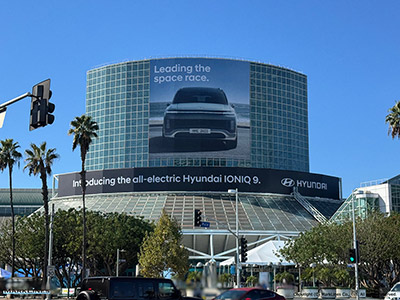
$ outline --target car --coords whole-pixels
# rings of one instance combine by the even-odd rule
[[[386,295],[385,294],[384,300],[400,300],[400,282],[399,282],[395,284]]]
[[[256,288],[247,287],[249,288],[236,288],[228,290],[217,296],[212,300],[255,300],[255,299],[259,300],[263,299],[268,300],[286,300],[284,297],[270,290],[254,287]]]
[[[82,283],[78,294],[76,300],[107,300],[109,299],[120,300],[182,300],[181,293],[170,279],[158,278],[123,277],[102,276],[98,277],[89,277],[84,279]]]
[[[172,103],[168,105],[164,113],[163,124],[163,137],[166,139],[182,140],[187,139],[194,139],[199,140],[203,139],[221,141],[225,144],[226,148],[232,149],[237,147],[237,119],[235,110],[233,105],[229,104],[225,93],[221,88],[199,87],[186,87],[178,90],[175,94]]]

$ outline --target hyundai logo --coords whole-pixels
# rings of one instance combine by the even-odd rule
[[[286,187],[293,187],[295,185],[295,181],[293,179],[289,178],[284,178],[281,180],[281,184]]]

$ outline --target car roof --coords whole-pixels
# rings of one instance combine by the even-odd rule
[[[266,290],[266,289],[254,287],[244,287],[242,288],[234,288],[229,290],[233,290],[244,291],[259,290]]]
[[[184,90],[187,91],[185,90],[192,91],[207,91],[205,90],[214,91],[221,91],[223,90],[219,88],[207,87],[182,87],[184,88],[180,88],[178,91]]]
[[[123,276],[96,276],[92,277],[88,277],[84,279],[87,280],[101,279],[112,280],[110,279],[118,280],[129,279],[138,280],[142,280],[161,281],[170,281],[170,279],[162,278],[149,278],[141,277]]]

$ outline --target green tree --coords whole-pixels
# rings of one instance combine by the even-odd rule
[[[295,280],[295,276],[292,274],[286,271],[279,273],[276,274],[275,279],[278,282],[285,284],[293,284]]]
[[[385,122],[389,124],[389,127],[388,134],[392,136],[393,140],[395,137],[400,138],[400,101],[397,101],[393,107],[392,107],[388,110],[389,114],[385,117]]]
[[[41,180],[42,184],[42,192],[44,207],[45,222],[44,226],[45,230],[44,258],[43,271],[43,286],[45,286],[47,279],[48,250],[49,248],[49,205],[47,181],[47,176],[51,174],[52,170],[51,168],[54,162],[59,156],[56,152],[56,149],[54,148],[47,149],[46,142],[42,142],[40,147],[33,143],[31,144],[31,148],[25,151],[26,158],[25,160],[26,164],[23,170],[28,169],[30,175],[39,176]]]
[[[16,272],[26,277],[40,278],[39,273],[41,273],[43,262],[42,252],[44,241],[44,226],[43,228],[44,218],[42,214],[33,214],[32,217],[17,217],[15,225],[16,230],[15,235],[16,243],[18,246],[16,249],[16,257],[19,257],[15,261],[15,266]],[[12,261],[11,252],[12,252],[11,243],[12,237],[11,235],[12,221],[7,221],[0,224],[0,261],[7,264],[11,265]]]
[[[357,219],[356,224],[357,238],[359,242],[360,256],[359,271],[360,285],[383,295],[388,288],[400,280],[400,254],[398,250],[400,247],[400,233],[398,229],[400,226],[400,215],[393,213],[387,217],[380,213],[374,213],[363,219]],[[341,285],[349,284],[352,281],[343,276],[343,271],[348,272],[347,266],[348,260],[348,249],[352,247],[352,223],[348,222],[340,225],[334,224],[326,224],[315,227],[309,231],[301,234],[280,251],[280,254],[288,260],[291,260],[303,266],[308,266],[312,263],[316,263],[317,267],[315,269],[316,277],[327,285],[334,283]]]
[[[19,167],[19,161],[23,155],[16,149],[21,148],[16,141],[15,143],[12,139],[1,140],[0,153],[0,170],[3,172],[8,166],[9,172],[9,181],[10,201],[12,224],[12,235],[11,239],[12,247],[12,251],[11,256],[12,260],[11,264],[12,268],[12,277],[14,277],[15,269],[15,217],[13,201],[12,178],[13,165],[18,164]]]
[[[33,215],[24,217],[18,217],[17,222],[17,236],[18,248],[16,252],[18,259],[16,262],[17,269],[26,277],[39,278],[45,264],[43,253],[43,250],[45,242],[45,227],[43,226],[45,222],[45,216],[41,213],[34,213]]]
[[[88,261],[91,266],[93,275],[114,275],[116,267],[116,249],[124,249],[123,258],[127,261],[120,266],[121,273],[127,268],[133,268],[138,262],[138,253],[146,233],[153,231],[153,225],[141,218],[124,214],[110,213],[106,214],[101,212],[89,211],[87,217],[89,231],[88,240],[90,241],[88,249]],[[62,287],[73,287],[79,284],[81,276],[79,265],[81,261],[82,229],[82,210],[71,209],[67,211],[59,210],[54,215],[53,229],[54,237],[52,262],[55,266],[55,273]],[[44,211],[42,210],[29,216],[16,218],[16,240],[18,244],[16,266],[22,275],[38,278],[44,263],[42,252],[45,242],[45,231],[43,226],[45,218]],[[0,223],[0,261],[11,264],[11,222]]]
[[[188,285],[195,284],[198,282],[200,282],[202,277],[202,272],[198,271],[192,271],[188,273],[186,280],[186,282]]]
[[[90,264],[92,273],[96,275],[114,275],[116,271],[117,249],[124,250],[121,254],[120,258],[122,258],[126,261],[118,266],[121,275],[128,267],[133,268],[138,264],[138,255],[142,242],[146,235],[154,230],[154,226],[149,221],[125,214],[113,213],[106,214],[99,212],[91,212],[91,216],[88,220],[88,239],[90,242],[88,249],[88,264]]]
[[[173,271],[178,277],[183,278],[187,272],[189,267],[188,256],[188,252],[182,245],[182,235],[180,227],[175,219],[170,218],[164,210],[152,234],[147,234],[140,250],[139,258],[139,262],[141,270],[141,274],[148,277],[162,277],[164,271]]]
[[[98,131],[99,127],[96,122],[92,120],[91,116],[85,115],[79,116],[81,117],[76,117],[71,123],[71,129],[69,129],[68,134],[73,136],[73,140],[72,149],[75,150],[79,144],[80,149],[81,163],[81,178],[82,200],[83,222],[82,260],[82,267],[84,271],[86,268],[86,249],[87,245],[86,210],[85,202],[86,184],[86,177],[85,164],[86,156],[93,138],[97,138],[97,134],[96,131]]]
[[[332,264],[343,263],[346,259],[347,253],[347,249],[351,247],[352,235],[350,224],[339,225],[334,223],[330,224],[320,224],[314,227],[310,230],[299,235],[298,238],[291,240],[286,247],[282,248],[280,254],[288,260],[295,262],[299,265],[307,266],[313,263],[320,265],[324,265],[328,266]]]
[[[357,220],[357,238],[360,244],[360,262],[359,266],[361,275],[361,285],[371,288],[378,292],[380,289],[383,294],[386,288],[391,286],[400,280],[400,254],[398,250],[400,246],[400,236],[398,228],[400,227],[400,214],[392,213],[389,217],[385,217],[382,213],[374,213],[364,220]]]
[[[54,216],[53,231],[54,235],[53,246],[53,254],[52,261],[55,266],[55,273],[60,283],[60,287],[74,287],[79,284],[81,277],[79,272],[83,270],[77,267],[81,263],[82,247],[82,210],[71,209],[67,210],[58,210]]]
[[[251,287],[253,287],[257,285],[259,280],[258,279],[256,276],[251,275],[246,278],[246,286]]]

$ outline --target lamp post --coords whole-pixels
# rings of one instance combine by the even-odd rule
[[[122,253],[127,251],[122,249],[120,250],[118,247],[117,251],[117,255],[116,270],[116,277],[120,276],[119,275],[119,265],[120,261],[121,261],[119,257],[120,257],[120,252]]]
[[[315,263],[311,263],[310,266],[312,268],[313,272],[313,287],[315,287],[315,270],[316,264]]]
[[[240,285],[240,272],[239,268],[240,264],[239,249],[239,227],[238,208],[238,190],[237,188],[235,189],[230,189],[229,188],[228,193],[235,194],[235,207],[236,213],[235,211],[236,217],[236,268],[237,286],[239,289]]]
[[[297,264],[296,267],[298,267],[298,274],[299,282],[299,286],[298,290],[300,294],[301,292],[301,288],[302,290],[301,284],[302,286],[301,275],[301,264]]]
[[[355,202],[354,204],[356,197],[354,192],[353,190],[352,197],[352,212],[353,232],[353,249],[354,247],[356,253],[355,258],[356,256],[355,265],[355,284],[356,296],[356,300],[359,300],[359,292],[358,273],[358,263],[359,259],[358,254],[358,248],[356,236],[355,216]]]

